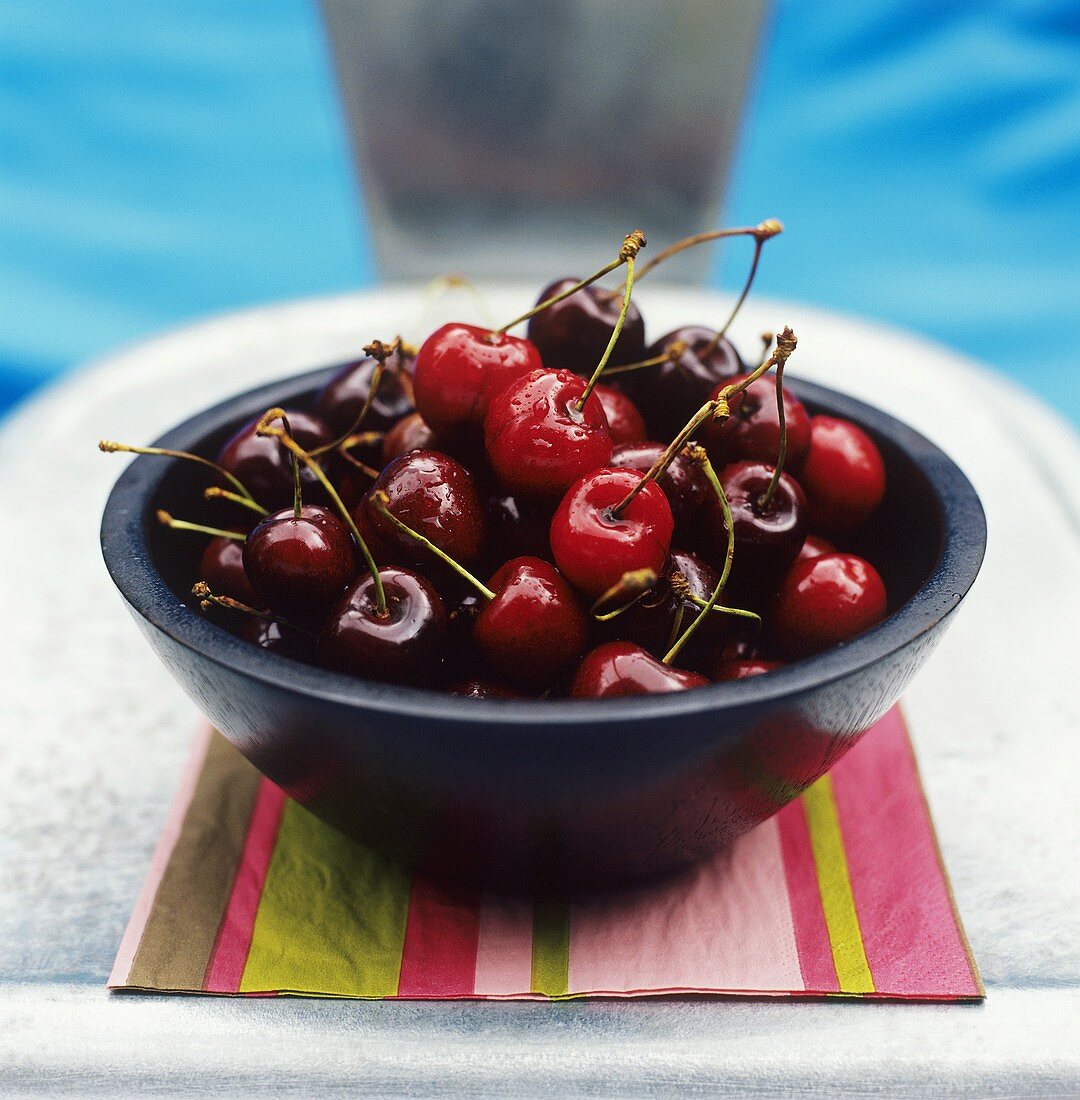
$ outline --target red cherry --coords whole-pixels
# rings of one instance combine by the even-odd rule
[[[811,525],[828,531],[849,532],[865,521],[881,503],[886,490],[886,474],[883,459],[873,440],[859,427],[847,420],[821,415],[811,418],[809,451],[800,471],[799,480],[807,496]]]
[[[647,432],[643,418],[631,399],[623,393],[607,385],[597,384],[593,391],[602,404],[606,416],[612,441],[615,446],[622,444],[636,443],[646,439]]]
[[[622,303],[622,292],[604,290],[591,284],[532,317],[528,322],[527,335],[540,353],[544,365],[553,370],[563,369],[590,376],[603,355],[617,321]],[[644,322],[635,304],[631,302],[619,337],[609,362],[613,365],[635,362],[644,357]],[[568,277],[553,282],[540,293],[537,303],[548,300],[581,280]]]
[[[805,657],[825,650],[865,632],[885,617],[887,603],[886,591],[881,577],[870,563],[852,554],[837,553],[824,555],[795,564],[784,578],[773,602],[770,628],[780,648],[791,658]]]
[[[418,351],[413,384],[416,409],[435,434],[448,439],[477,433],[481,430],[490,399],[516,379],[544,366],[539,353],[529,340],[497,333],[472,325],[453,323],[443,326],[430,335]]]
[[[379,571],[386,597],[386,613],[379,614],[373,577],[367,572],[358,578],[331,610],[317,642],[317,657],[322,665],[359,677],[396,683],[430,684],[442,659],[446,641],[446,619],[443,603],[433,587],[423,576],[406,569],[385,566]]]
[[[342,366],[322,388],[315,400],[316,413],[340,435],[351,430],[367,399],[377,364],[376,358],[367,356]],[[361,426],[362,430],[385,430],[412,411],[411,385],[407,377],[414,365],[414,359],[398,349],[387,358],[380,383]]]
[[[815,534],[807,534],[797,556],[796,561],[808,560],[825,554],[836,553],[837,549],[831,542]]]
[[[413,412],[401,419],[389,429],[383,439],[381,457],[384,464],[412,450],[420,449],[427,450],[438,449],[434,434],[418,413]]]
[[[320,505],[305,504],[298,518],[291,509],[284,509],[268,516],[255,527],[244,544],[243,565],[262,606],[304,624],[320,621],[332,603],[337,600],[356,572],[353,545],[349,529],[336,515]]]
[[[491,400],[485,422],[485,442],[488,459],[502,485],[512,492],[532,496],[558,496],[580,477],[609,461],[613,446],[602,404],[593,393],[579,412],[577,405],[587,388],[585,379],[567,370],[550,371],[536,370],[516,380]]]
[[[687,346],[678,359],[618,375],[620,385],[643,412],[651,431],[661,438],[673,438],[692,411],[705,403],[718,384],[728,384],[743,373],[745,367],[732,343],[723,337],[712,351],[708,350],[716,334],[715,330],[701,326],[684,326],[666,334],[651,345],[641,358],[652,358],[665,353],[672,344],[680,342]]]
[[[200,563],[199,578],[207,583],[215,594],[232,598],[250,606],[258,606],[260,601],[251,584],[243,565],[244,543],[240,540],[218,536],[212,539],[205,548]]]
[[[240,428],[222,448],[216,461],[241,481],[260,504],[271,510],[284,508],[293,501],[292,459],[286,448],[274,437],[256,435],[257,418]],[[295,409],[286,409],[292,436],[301,447],[309,451],[334,440],[336,434],[320,417]],[[323,488],[305,464],[301,464],[301,481],[305,499],[321,499]]]
[[[563,573],[577,588],[596,599],[619,581],[625,573],[641,569],[650,569],[659,574],[667,557],[674,525],[673,517],[664,492],[653,482],[646,483],[617,517],[612,511],[642,479],[636,472],[624,469],[607,468],[595,471],[577,481],[564,496],[553,517],[550,533],[551,547],[557,564]]]
[[[783,666],[783,662],[758,659],[737,659],[718,662],[713,671],[713,681],[720,682],[739,680],[765,674]]]
[[[730,462],[745,459],[776,463],[778,457],[781,433],[776,404],[776,384],[774,375],[766,374],[730,400],[731,417],[721,422],[710,422],[702,434],[710,452],[717,456],[715,461]],[[785,385],[783,396],[787,435],[787,468],[798,469],[808,451],[810,439],[809,417],[804,406]],[[741,380],[741,376],[715,387],[709,399],[715,399],[724,388]]]
[[[396,561],[408,564],[432,562],[429,553],[393,525],[374,505],[373,495],[382,491],[389,499],[389,510],[403,522],[425,536],[452,557],[465,563],[476,559],[484,548],[485,528],[482,505],[472,474],[453,459],[437,451],[415,450],[397,458],[387,465],[361,503],[354,516],[363,536],[373,533],[375,545]]]
[[[674,517],[676,537],[686,543],[696,544],[716,497],[701,466],[680,453],[656,480],[667,496]],[[665,450],[662,444],[649,442],[623,444],[614,448],[609,465],[645,472],[651,468]]]
[[[662,694],[708,686],[710,680],[699,674],[667,666],[640,647],[628,642],[611,642],[599,646],[586,655],[579,667],[570,690],[571,698],[597,698]]]
[[[505,564],[489,579],[488,586],[496,594],[480,612],[473,629],[473,643],[499,679],[521,687],[539,690],[551,686],[561,674],[572,668],[584,651],[588,636],[588,622],[570,586],[553,566],[537,558],[519,557]]]
[[[245,617],[239,635],[249,642],[269,651],[295,659],[305,660],[311,656],[312,644],[311,636],[279,622],[259,617]]]

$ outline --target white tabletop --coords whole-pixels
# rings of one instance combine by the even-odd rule
[[[143,443],[206,404],[261,382],[344,358],[373,337],[416,336],[420,294],[406,288],[275,306],[185,328],[92,365],[22,408],[0,431],[0,606],[6,613],[0,729],[0,1092],[355,1092],[367,1095],[666,1095],[746,1089],[759,1094],[1080,1094],[1080,827],[1075,794],[1080,758],[1080,695],[1073,684],[1080,638],[1080,440],[1040,404],[981,368],[916,338],[796,305],[753,301],[740,318],[735,337],[749,349],[760,330],[791,323],[801,339],[792,371],[852,392],[902,417],[943,445],[970,474],[986,504],[991,536],[984,572],[951,631],[909,691],[905,703],[956,898],[989,993],[983,1006],[694,1000],[541,1004],[252,1000],[107,994],[104,983],[191,740],[196,713],[139,637],[106,577],[96,542],[101,504],[123,460],[95,453],[99,436]],[[723,300],[707,293],[643,287],[639,298],[652,333],[724,315]],[[533,288],[500,287],[487,293],[496,317],[511,316],[529,302]],[[470,305],[460,297],[428,314],[429,325]]]

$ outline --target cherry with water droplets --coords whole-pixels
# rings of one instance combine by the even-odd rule
[[[809,420],[810,439],[808,451],[799,473],[799,479],[808,500],[810,523],[816,528],[830,532],[849,533],[867,520],[882,502],[886,488],[886,471],[880,451],[868,434],[852,422],[836,417],[817,415]]]
[[[570,690],[571,698],[603,698],[627,696],[665,694],[707,686],[710,681],[704,676],[691,671],[670,667],[657,659],[641,647],[625,641],[604,643],[588,653],[579,666]]]
[[[674,517],[676,538],[688,544],[697,544],[715,499],[714,493],[700,465],[680,452],[656,480],[667,496]],[[621,444],[613,450],[610,465],[646,472],[658,461],[665,449],[663,445],[655,442]]]

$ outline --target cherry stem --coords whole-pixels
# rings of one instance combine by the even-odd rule
[[[378,490],[372,496],[372,500],[377,510],[394,525],[445,563],[489,600],[495,599],[495,593],[433,542],[403,522],[389,510],[389,498],[385,492]]]
[[[766,490],[757,503],[758,509],[763,512],[769,508],[780,479],[782,475],[787,453],[787,438],[786,417],[783,396],[783,380],[784,362],[777,365],[775,374],[777,411],[780,431],[778,458],[771,478]]]
[[[698,614],[678,638],[661,661],[665,664],[669,664],[673,661],[718,604],[721,595],[729,577],[733,560],[735,543],[733,522],[729,504],[726,494],[704,449],[698,445],[688,448],[688,457],[700,466],[718,498],[722,511],[725,530],[727,534],[727,546],[724,565],[719,580],[709,598],[700,609]]]
[[[352,456],[347,450],[341,449],[339,452],[343,460],[369,477],[373,480],[377,479],[379,475],[379,471]]]
[[[618,365],[607,369],[606,373],[608,377],[619,374],[631,372],[658,365],[670,361],[674,361],[681,357],[687,349],[687,344],[679,339],[666,346],[662,353],[652,357],[632,363]]]
[[[654,588],[658,582],[658,575],[652,569],[644,568],[627,572],[595,601],[589,612],[596,622],[606,622],[616,618],[631,607],[646,594]],[[610,612],[599,612],[600,609],[616,601],[623,601]]]
[[[315,636],[312,632],[282,617],[266,611],[261,611],[231,597],[215,595],[205,581],[199,580],[192,588],[192,594],[200,601],[200,609],[206,611],[213,606],[241,613],[252,617],[279,624],[313,637]]]
[[[215,499],[223,499],[242,506],[263,517],[269,514],[267,510],[252,500],[230,491],[216,486],[209,486],[204,491],[204,499],[208,500]]]
[[[376,359],[376,366],[371,378],[364,403],[351,426],[336,439],[312,449],[309,453],[313,458],[340,448],[359,430],[373,403],[383,376],[387,359],[400,350],[402,337],[396,336],[388,346],[378,339],[364,346],[363,350],[367,356]]]
[[[216,537],[223,537],[242,542],[246,540],[247,535],[241,532],[217,528],[175,518],[165,510],[160,509],[155,513],[158,522],[172,529],[190,531]]]
[[[640,281],[651,270],[671,257],[689,248],[716,240],[741,236],[753,236],[756,241],[763,241],[782,232],[783,226],[777,219],[768,219],[757,225],[708,231],[691,235],[668,246],[649,260],[640,270],[637,277]]]
[[[100,440],[97,448],[104,453],[127,453],[168,457],[189,460],[200,464],[212,470],[232,484],[238,493],[253,503],[257,503],[252,495],[238,478],[218,464],[195,454],[163,448],[151,447],[138,447],[107,440]]]
[[[293,483],[293,500],[294,518],[298,520],[302,517],[302,496],[300,472],[300,463],[295,453],[290,450],[290,455]],[[280,418],[285,434],[292,439],[291,427],[283,410]]]
[[[634,258],[632,254],[625,259],[626,271],[622,303],[618,317],[607,345],[601,358],[576,406],[578,413],[583,411],[611,356],[622,331],[631,300],[634,278]]]
[[[257,435],[275,437],[298,459],[308,467],[324,487],[356,540],[372,578],[376,596],[376,610],[379,617],[384,617],[388,614],[385,592],[377,565],[351,514],[317,460],[311,457],[284,429],[272,426],[274,420],[284,420],[284,410],[275,407],[263,414],[255,429]]]
[[[503,335],[512,328],[536,315],[602,278],[636,255],[647,244],[642,230],[635,229],[625,237],[618,257],[591,276],[581,281],[543,301],[499,329],[494,330],[494,334]]]

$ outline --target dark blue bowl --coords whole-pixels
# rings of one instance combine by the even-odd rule
[[[181,515],[200,514],[202,486],[189,463],[140,456],[121,475],[106,505],[100,534],[106,566],[155,651],[198,706],[260,770],[308,808],[346,831],[409,862],[423,861],[447,874],[533,888],[609,884],[655,875],[704,856],[771,815],[832,766],[893,703],[932,650],[981,567],[986,537],[985,517],[975,490],[957,466],[925,437],[870,406],[819,386],[798,382],[792,386],[811,410],[853,419],[875,439],[886,461],[889,488],[885,502],[853,548],[877,564],[890,593],[890,616],[876,628],[845,645],[764,676],[678,694],[597,701],[476,700],[354,679],[273,654],[240,640],[193,610],[188,592],[197,571],[198,542],[161,529],[153,517],[160,506]],[[272,405],[305,403],[334,367],[243,394],[189,420],[158,441],[161,446],[212,455],[236,427]]]

